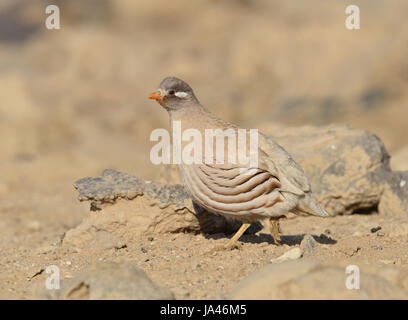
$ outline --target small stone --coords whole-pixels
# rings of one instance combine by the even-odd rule
[[[272,259],[271,262],[276,263],[278,263],[289,260],[294,260],[299,258],[302,257],[303,253],[301,249],[298,247],[296,247],[284,253],[284,254],[279,257],[275,259]]]
[[[310,234],[306,234],[301,242],[300,247],[303,252],[308,253],[313,253],[316,249],[318,246],[318,245],[314,238]]]
[[[148,239],[147,237],[148,241],[152,242],[154,239],[153,237],[148,237]]]
[[[373,234],[374,233],[382,229],[382,227],[381,226],[377,226],[377,227],[370,228],[372,229],[370,230]]]
[[[145,247],[141,247],[141,251],[144,253],[147,253],[148,251],[149,250]]]

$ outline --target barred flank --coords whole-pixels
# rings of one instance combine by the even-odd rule
[[[183,168],[185,180],[193,196],[197,202],[203,204],[211,211],[218,213],[227,213],[233,215],[243,215],[252,213],[261,214],[268,208],[272,206],[276,203],[282,201],[279,191],[280,183],[277,178],[267,171],[260,169],[247,169],[252,170],[249,175],[248,172],[242,171],[240,167],[221,168],[204,164],[197,165],[188,165]]]

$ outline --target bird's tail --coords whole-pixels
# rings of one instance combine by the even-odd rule
[[[300,200],[296,208],[298,210],[305,213],[313,215],[322,217],[326,217],[329,216],[329,215],[310,194],[306,194],[304,198],[300,199]]]

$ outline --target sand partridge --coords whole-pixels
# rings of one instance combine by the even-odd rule
[[[238,240],[252,222],[263,220],[269,221],[270,229],[276,244],[280,243],[279,228],[279,219],[289,212],[297,214],[301,213],[324,217],[329,215],[313,198],[310,184],[302,168],[297,164],[286,150],[271,139],[260,133],[258,133],[258,162],[256,167],[251,167],[229,160],[226,155],[224,163],[217,163],[217,161],[208,161],[203,152],[201,163],[187,163],[183,161],[178,165],[183,183],[195,203],[213,213],[240,220],[244,223],[234,236],[225,244],[214,249],[233,248]],[[168,111],[172,130],[176,122],[180,123],[182,130],[193,129],[197,130],[204,136],[210,129],[214,130],[219,129],[223,130],[232,129],[235,133],[240,129],[236,126],[220,119],[209,112],[197,99],[192,89],[186,82],[174,77],[167,77],[160,84],[158,90],[150,94],[149,98],[155,100]],[[183,140],[181,148],[185,146],[187,142]]]

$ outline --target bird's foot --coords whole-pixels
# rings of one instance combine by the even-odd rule
[[[279,246],[280,244],[281,246],[281,240],[280,236],[281,230],[279,222],[279,218],[282,218],[280,217],[276,218],[278,219],[271,219],[270,221],[270,225],[271,233],[274,239],[275,244]]]
[[[273,235],[274,241],[274,243],[278,246],[279,246],[283,243],[281,243],[281,239],[279,234],[275,234],[277,235]]]
[[[235,242],[229,241],[225,243],[217,246],[207,252],[208,254],[212,254],[216,252],[229,250],[238,249],[242,250],[242,244],[238,242]]]
[[[248,223],[243,223],[239,229],[233,237],[228,241],[224,244],[216,247],[209,251],[208,253],[211,254],[218,251],[229,250],[231,250],[236,248],[241,249],[242,245],[237,241],[245,231],[251,225]]]

